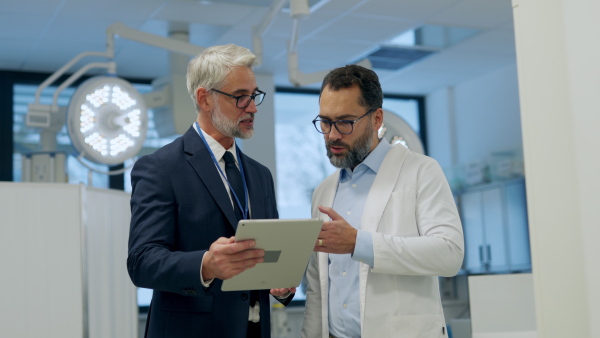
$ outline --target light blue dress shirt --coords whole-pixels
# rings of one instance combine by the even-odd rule
[[[372,236],[370,232],[361,230],[361,221],[368,194],[384,159],[391,146],[385,139],[382,139],[376,147],[361,164],[355,167],[353,171],[347,168],[341,170],[339,183],[333,205],[333,209],[358,231],[354,254],[329,254],[329,329],[331,334],[337,337],[360,337],[361,333],[360,320],[359,276],[359,268],[361,263],[374,266],[374,258]]]

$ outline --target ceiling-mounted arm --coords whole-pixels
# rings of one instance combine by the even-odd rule
[[[35,95],[34,103],[39,104],[40,97],[43,90],[61,76],[76,63],[80,60],[85,57],[91,56],[95,56],[104,57],[109,59],[113,57],[113,50],[107,50],[107,52],[85,52],[78,55],[54,73],[43,82],[38,88]]]
[[[196,56],[207,48],[191,44],[186,42],[149,33],[130,28],[121,23],[115,23],[108,27],[107,31],[108,35],[115,36],[135,41],[185,55]]]
[[[81,68],[62,83],[57,89],[54,94],[52,104],[52,111],[58,111],[58,98],[60,93],[66,88],[82,76],[86,72],[90,69],[97,68],[106,68],[109,74],[116,74],[116,63],[113,61],[110,62],[102,63],[97,62],[88,64]]]
[[[255,66],[259,66],[262,65],[263,48],[262,47],[262,36],[272,23],[275,17],[281,10],[284,5],[288,0],[275,0],[272,4],[267,13],[261,20],[258,26],[253,26],[252,38],[253,52],[256,56]]]
[[[91,56],[103,57],[109,59],[114,59],[114,38],[115,36],[139,42],[178,53],[188,55],[194,56],[205,50],[205,48],[181,41],[144,32],[130,28],[121,23],[114,23],[107,28],[107,32],[106,52],[86,52],[79,54],[45,80],[37,89],[33,105],[38,105],[42,91],[63,75],[74,65],[83,58]],[[75,81],[87,71],[92,68],[107,68],[109,73],[116,74],[116,67],[113,61],[109,63],[94,63],[93,66],[88,65],[78,71],[61,84],[54,95],[52,107],[56,109],[58,96],[62,90]]]
[[[295,86],[300,87],[314,83],[322,81],[325,76],[329,71],[323,71],[306,74],[301,72],[298,67],[298,59],[297,44],[298,36],[299,18],[294,18],[293,21],[292,32],[291,37],[288,48],[288,74],[290,82]]]
[[[321,80],[328,74],[330,70],[322,71],[311,73],[303,73],[299,70],[298,63],[298,54],[297,49],[299,25],[299,20],[309,15],[308,0],[290,0],[291,15],[293,19],[293,23],[292,32],[288,48],[288,76],[291,83],[296,87],[300,87],[323,81]],[[372,68],[372,64],[368,59],[364,59],[357,64],[370,69]]]

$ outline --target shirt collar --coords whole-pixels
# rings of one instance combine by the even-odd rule
[[[201,132],[207,142],[210,149],[218,161],[222,161],[222,157],[226,151],[230,151],[234,157],[236,164],[237,162],[236,145],[235,141],[230,148],[226,150],[222,145],[209,135],[200,128],[200,130],[198,130],[195,123],[193,123],[194,128],[198,133]]]
[[[370,169],[376,174],[377,174],[386,155],[391,148],[391,146],[387,140],[381,137],[380,141],[374,150],[367,156],[363,162],[356,166],[355,170],[362,166],[366,166],[366,168]],[[341,180],[352,177],[352,172],[349,168],[345,168],[341,170]]]

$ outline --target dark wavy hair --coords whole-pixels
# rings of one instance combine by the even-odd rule
[[[334,91],[352,87],[356,84],[360,89],[362,95],[359,99],[359,104],[369,109],[380,108],[382,107],[383,95],[380,83],[377,74],[373,71],[364,67],[356,65],[346,65],[346,66],[334,69],[326,75],[323,81],[320,91],[321,95],[326,86],[327,87]]]

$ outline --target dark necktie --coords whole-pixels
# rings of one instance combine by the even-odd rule
[[[223,156],[223,160],[225,161],[225,171],[227,178],[237,197],[243,209],[245,209],[245,197],[243,183],[241,174],[236,164],[232,153],[227,150]],[[258,290],[251,290],[250,293],[250,306],[254,306],[257,301],[258,303],[259,295]],[[234,207],[235,212],[238,219],[242,219],[242,213],[237,204],[232,196]]]
[[[227,178],[241,205],[241,210],[232,194],[232,198],[235,212],[238,219],[242,219],[242,210],[245,209],[245,200],[244,187],[241,174],[239,170],[236,165],[235,160],[232,153],[227,150],[223,156],[225,163],[225,171]]]

